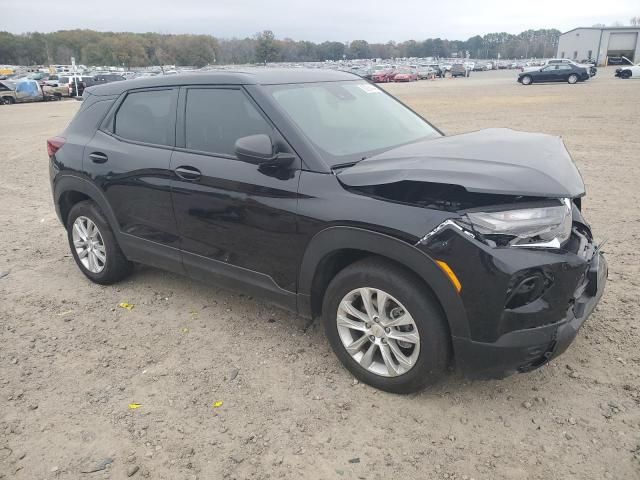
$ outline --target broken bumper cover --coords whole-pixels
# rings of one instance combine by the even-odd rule
[[[458,368],[468,376],[476,378],[502,378],[516,372],[525,372],[538,368],[564,352],[576,337],[583,324],[595,308],[604,292],[608,270],[607,262],[601,253],[596,253],[590,261],[585,282],[582,286],[580,295],[575,299],[575,303],[568,310],[566,318],[554,324],[529,329],[512,331],[503,335],[491,343],[477,342],[470,339],[453,337],[453,346],[456,353],[456,363]]]

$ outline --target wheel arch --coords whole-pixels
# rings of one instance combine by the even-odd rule
[[[64,175],[56,179],[54,186],[54,199],[57,213],[60,220],[66,228],[68,215],[71,209],[76,203],[86,200],[91,200],[95,202],[105,215],[116,237],[119,237],[120,233],[119,225],[113,212],[103,194],[97,186],[83,178],[72,175]]]
[[[451,335],[466,338],[470,335],[465,311],[461,299],[448,278],[432,258],[412,245],[385,234],[355,227],[337,226],[322,230],[314,236],[307,247],[302,260],[298,281],[298,292],[302,303],[298,306],[301,313],[312,317],[320,313],[325,290],[334,275],[350,264],[367,256],[379,256],[395,262],[418,276],[438,302],[447,320]]]

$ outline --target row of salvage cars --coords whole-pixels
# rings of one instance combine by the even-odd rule
[[[25,77],[17,79],[0,80],[0,105],[5,104],[24,103],[60,100],[65,97],[81,97],[86,87],[117,81],[126,80],[123,75],[107,73],[89,76],[59,75],[48,75],[44,77],[37,76],[33,78]]]

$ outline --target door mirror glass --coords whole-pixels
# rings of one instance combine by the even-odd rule
[[[238,159],[247,163],[258,164],[273,161],[275,156],[273,144],[271,138],[265,134],[256,134],[239,138],[235,144],[235,153]]]

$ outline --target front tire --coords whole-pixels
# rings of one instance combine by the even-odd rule
[[[528,75],[526,75],[522,77],[522,84],[525,85],[530,85],[532,82],[532,77]]]
[[[628,79],[631,78],[631,71],[625,70],[627,71],[622,71],[620,74],[620,78],[624,79]]]
[[[112,230],[102,211],[93,201],[87,200],[78,203],[72,207],[67,220],[67,231],[70,248],[77,265],[85,276],[95,283],[106,285],[116,283],[129,275],[133,268],[133,264],[127,260],[119,246]]]
[[[577,83],[578,79],[578,76],[574,74],[571,74],[568,78],[568,82],[569,84],[573,84]]]
[[[328,286],[323,303],[323,322],[326,335],[333,350],[345,367],[359,380],[379,389],[394,393],[409,393],[418,391],[439,380],[447,369],[450,357],[450,339],[445,318],[438,304],[419,277],[393,262],[380,258],[369,258],[354,263],[337,274]]]

